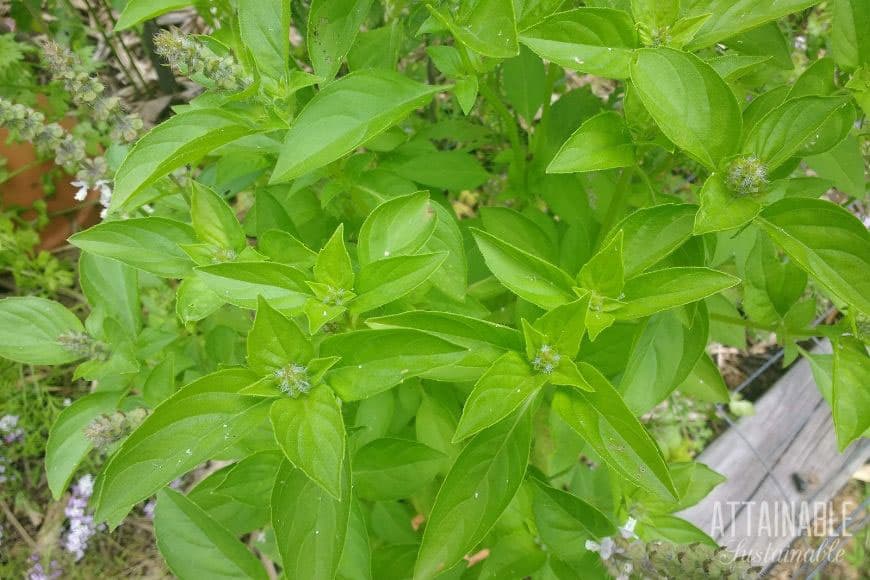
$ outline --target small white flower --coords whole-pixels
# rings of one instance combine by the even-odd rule
[[[591,540],[587,540],[585,544],[586,549],[593,552],[598,552],[603,561],[609,559],[613,554],[615,548],[615,544],[611,537],[607,537],[602,540],[600,544]]]
[[[635,518],[629,517],[625,524],[619,528],[620,534],[624,539],[630,539],[638,537],[634,532],[637,522]]]
[[[81,202],[86,200],[89,190],[88,183],[80,180],[71,181],[71,185],[78,188],[78,189],[74,195],[74,200]]]
[[[0,418],[0,431],[9,432],[16,428],[19,420],[19,416],[15,415],[8,414]]]
[[[95,188],[98,188],[100,192],[100,198],[99,202],[103,207],[108,208],[110,204],[111,200],[112,192],[111,188],[106,180],[97,180],[95,184]]]

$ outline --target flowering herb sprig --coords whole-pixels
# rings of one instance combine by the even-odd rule
[[[75,105],[89,110],[97,121],[108,124],[110,139],[122,142],[132,142],[139,136],[143,127],[143,122],[139,115],[126,112],[119,98],[108,94],[106,87],[98,77],[87,72],[78,58],[68,49],[52,41],[45,41],[42,46],[44,59],[53,77],[61,82]]]
[[[155,50],[167,63],[177,73],[189,76],[200,75],[212,81],[217,89],[229,91],[241,91],[247,88],[252,82],[251,78],[245,74],[244,70],[231,55],[221,56],[214,53],[200,41],[184,33],[177,27],[157,33],[154,38]]]

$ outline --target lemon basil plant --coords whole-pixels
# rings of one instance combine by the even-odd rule
[[[833,354],[807,353],[832,413],[841,450],[870,428],[866,316],[870,315],[870,236],[858,216],[866,196],[862,161],[870,96],[870,7],[866,0],[832,0],[824,9],[831,27],[824,53],[793,60],[791,31],[814,0],[447,0],[230,0],[202,12],[213,33],[198,36],[166,29],[153,40],[166,66],[200,84],[204,90],[130,145],[116,143],[105,154],[114,178],[106,220],[69,238],[81,252],[78,276],[90,308],[84,320],[57,302],[29,296],[0,300],[0,356],[31,365],[77,365],[74,376],[93,387],[61,413],[51,430],[45,465],[51,491],[59,498],[87,456],[101,464],[91,503],[97,521],[120,526],[130,511],[156,495],[155,540],[170,569],[180,578],[448,578],[586,578],[655,573],[656,554],[672,544],[715,550],[714,541],[675,513],[701,500],[723,477],[697,461],[669,462],[641,419],[676,390],[697,401],[728,403],[730,393],[705,348],[712,340],[742,346],[747,330],[774,334],[791,362],[812,335],[829,337]],[[186,2],[128,0],[117,28],[133,28]],[[823,329],[813,323],[831,307],[839,314]],[[174,305],[174,314],[160,316],[159,297]],[[713,578],[739,573],[720,562]]]

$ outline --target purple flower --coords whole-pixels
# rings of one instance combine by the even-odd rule
[[[93,477],[88,474],[79,479],[72,489],[72,494],[65,509],[65,514],[68,519],[68,529],[63,538],[63,548],[73,555],[77,562],[83,557],[89,541],[96,531],[96,527],[92,515],[86,512],[88,501],[93,491]]]

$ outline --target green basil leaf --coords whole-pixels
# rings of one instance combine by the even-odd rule
[[[761,203],[748,196],[739,196],[730,190],[721,176],[715,174],[708,177],[700,193],[700,205],[694,222],[693,233],[697,235],[733,229],[744,225],[753,219],[761,210]]]
[[[459,191],[478,188],[488,180],[490,176],[473,155],[462,151],[453,150],[445,151],[438,150],[434,151],[426,151],[409,159],[386,166],[393,172],[401,177],[426,186],[453,191]]]
[[[519,37],[520,41],[541,57],[568,69],[610,78],[627,78],[629,74],[629,63],[633,49],[639,47],[637,33],[630,16],[625,11],[606,8],[585,7],[558,13],[522,32]]]
[[[834,344],[832,375],[832,390],[831,405],[838,445],[838,450],[842,453],[851,442],[862,437],[870,428],[870,395],[866,386],[866,380],[870,373],[870,362],[865,345],[856,339],[848,336],[842,336]]]
[[[631,79],[639,97],[661,131],[675,144],[692,157],[711,169],[716,169],[721,162],[735,153],[739,143],[742,118],[740,108],[732,91],[720,76],[706,63],[694,55],[667,48],[640,49],[631,63]]]
[[[716,365],[708,355],[703,354],[698,360],[689,375],[679,388],[681,392],[698,400],[711,403],[727,403],[730,399],[730,392]]]
[[[227,203],[225,199],[209,188],[196,181],[191,181],[191,217],[192,227],[201,241],[215,246],[222,249],[230,249],[237,253],[242,251],[247,245],[245,234],[234,212]]]
[[[677,499],[677,493],[661,452],[653,439],[636,418],[610,383],[591,365],[580,363],[579,367],[585,379],[594,389],[593,393],[571,388],[559,388],[554,395],[553,407],[562,419],[584,439],[609,466],[631,482],[666,499]]]
[[[706,465],[699,462],[690,461],[670,464],[669,466],[671,475],[679,496],[679,501],[666,501],[659,497],[644,490],[639,491],[639,498],[653,513],[664,514],[684,510],[696,504],[706,497],[715,487],[726,480],[724,476],[711,469]]]
[[[119,31],[129,28],[146,20],[154,18],[162,14],[189,6],[193,3],[192,0],[129,0],[125,5],[123,10],[114,28],[115,31]]]
[[[138,274],[136,270],[118,261],[82,252],[79,261],[79,281],[83,292],[92,308],[91,316],[114,318],[130,336],[135,336],[142,325],[138,283]]]
[[[623,117],[612,111],[605,111],[585,121],[561,147],[546,169],[546,173],[570,173],[594,171],[633,166],[635,162],[635,153],[633,140]]]
[[[176,374],[174,355],[170,352],[152,369],[144,383],[142,390],[142,396],[149,405],[154,406],[169,398],[176,390],[175,378]]]
[[[325,386],[321,385],[296,399],[282,398],[274,402],[269,413],[276,438],[285,455],[296,468],[302,471],[313,481],[319,485],[337,500],[341,501],[342,469],[344,464],[345,446],[345,429],[340,406],[331,390]]]
[[[335,499],[320,486],[308,478],[302,471],[293,468],[289,461],[284,462],[279,471],[271,500],[272,508],[272,522],[283,566],[283,574],[289,579],[308,579],[333,578],[338,568],[345,543],[352,504],[349,460],[345,460],[342,470],[340,500]]]
[[[504,62],[502,66],[502,85],[508,102],[517,113],[530,123],[534,120],[536,114],[548,96],[545,91],[546,81],[546,72],[542,61],[526,47],[521,47],[519,55]]]
[[[337,580],[372,580],[372,551],[369,540],[365,517],[358,501],[353,499],[345,540],[338,571],[336,576]]]
[[[291,16],[290,0],[240,0],[237,4],[239,33],[243,45],[250,51],[252,59],[258,70],[263,76],[278,82],[286,79],[288,75],[289,51],[289,36]]]
[[[459,43],[484,56],[496,58],[509,58],[518,54],[517,29],[515,10],[513,2],[505,2],[498,0],[479,0],[475,2],[463,2],[455,13],[449,14],[430,5],[426,5],[434,16],[444,24]]]
[[[409,497],[432,481],[439,471],[446,455],[419,442],[395,438],[378,438],[360,448],[354,455],[354,488],[361,498],[377,501],[395,500]]]
[[[257,248],[259,252],[267,256],[274,261],[283,263],[301,269],[307,269],[312,268],[316,262],[318,254],[309,248],[297,238],[288,232],[276,229],[270,229],[259,235]]]
[[[351,290],[354,286],[355,277],[351,260],[345,245],[343,224],[341,224],[320,251],[313,265],[314,278],[320,283],[329,285],[336,289]]]
[[[705,310],[696,314],[692,325],[685,324],[675,312],[665,312],[657,314],[648,319],[636,339],[618,387],[626,404],[635,415],[646,413],[663,400],[687,378],[706,348],[708,336],[707,314]]]
[[[379,260],[365,265],[361,268],[356,290],[359,295],[348,304],[353,313],[363,313],[387,304],[407,294],[422,284],[440,268],[447,256],[443,254],[420,254],[412,256],[398,256]]]
[[[180,319],[185,323],[200,320],[208,316],[225,304],[224,300],[216,294],[197,271],[183,279],[176,290],[176,311]]]
[[[112,413],[116,410],[123,394],[118,392],[100,392],[89,394],[74,401],[71,405],[60,412],[50,429],[45,454],[45,468],[48,485],[54,499],[59,500],[66,490],[73,475],[81,462],[92,448],[92,442],[85,437],[84,429],[100,415]]]
[[[569,561],[574,560],[586,550],[585,545],[586,540],[602,539],[616,533],[616,526],[598,509],[575,495],[555,488],[536,478],[530,478],[534,486],[533,507],[536,525],[542,541],[555,556]]]
[[[619,231],[594,255],[585,264],[578,275],[578,282],[582,288],[587,289],[604,296],[617,297],[623,289],[625,283],[623,267],[623,232]]]
[[[457,458],[440,489],[428,518],[413,577],[421,580],[435,577],[440,571],[449,569],[483,539],[514,498],[524,479],[531,445],[531,428],[530,413],[524,408],[512,417],[476,435],[465,447]]]
[[[305,283],[305,274],[292,267],[277,263],[265,262],[238,262],[218,264],[198,268],[197,273],[219,297],[228,302],[243,308],[256,309],[259,296],[265,298],[271,306],[283,312],[292,312],[300,309],[310,294],[310,290]]]
[[[689,7],[689,15],[709,14],[710,16],[705,25],[694,38],[687,48],[693,50],[709,46],[742,32],[750,30],[765,23],[802,10],[817,3],[813,0],[774,0],[766,2],[757,2],[753,0],[694,0]]]
[[[261,295],[258,299],[257,310],[253,326],[247,337],[247,360],[249,368],[261,376],[271,375],[275,370],[291,364],[305,365],[314,355],[314,350],[308,339],[294,322],[269,305]]]
[[[726,273],[702,267],[676,267],[648,272],[626,281],[622,300],[625,304],[620,304],[614,313],[620,320],[639,318],[697,301],[738,284],[740,279]]]
[[[442,88],[420,84],[392,71],[373,69],[351,73],[330,84],[318,93],[305,107],[288,130],[270,182],[288,181],[335,161],[395,124],[413,110],[423,105]]]
[[[308,13],[306,45],[315,74],[327,81],[331,80],[339,70],[345,57],[352,47],[372,4],[372,0],[312,0]]]
[[[545,261],[480,230],[471,229],[488,267],[503,285],[518,296],[548,310],[564,303],[572,301],[575,297],[572,289],[574,285],[573,280],[564,272],[557,267]]]
[[[496,360],[477,382],[467,399],[460,420],[453,438],[454,443],[463,440],[497,423],[513,413],[526,401],[538,392],[548,380],[548,375],[534,372],[527,360],[517,352],[509,351]]]
[[[848,69],[853,69],[870,64],[870,42],[867,37],[866,31],[870,28],[870,14],[866,0],[835,0],[832,4],[832,33],[830,37],[833,56],[839,66]]]
[[[484,207],[479,210],[485,230],[490,234],[515,247],[520,248],[542,259],[555,263],[558,257],[558,251],[551,236],[537,223],[532,219],[512,209],[505,207]]]
[[[843,141],[826,152],[811,156],[806,158],[806,162],[820,177],[831,181],[836,188],[853,197],[860,198],[865,194],[864,165],[864,157],[861,151],[858,141],[855,136],[847,136]]]
[[[72,339],[84,332],[84,328],[78,318],[59,303],[39,297],[29,296],[25,297],[11,297],[0,300],[0,357],[27,364],[42,364],[53,365],[69,363],[83,357],[84,353],[77,351],[72,343],[65,347],[63,336]]]
[[[846,210],[825,200],[787,198],[775,203],[764,210],[757,221],[778,246],[784,250],[795,262],[815,279],[833,297],[865,313],[870,313],[870,279],[866,274],[870,265],[870,234],[859,220]]]
[[[373,328],[409,328],[423,331],[468,348],[473,348],[481,343],[490,344],[505,350],[519,350],[523,348],[522,338],[518,330],[476,318],[448,312],[424,311],[410,311],[402,313],[367,319],[366,323]]]
[[[155,536],[160,551],[174,575],[183,580],[199,578],[203,575],[242,579],[268,579],[266,572],[257,558],[235,537],[192,501],[183,495],[171,489],[164,489],[159,492],[154,518]]]
[[[769,172],[781,165],[806,146],[807,142],[817,137],[831,118],[842,112],[847,115],[847,121],[854,118],[854,109],[845,97],[826,97],[812,95],[789,100],[773,110],[756,123],[744,139],[743,151],[759,158],[767,167]],[[844,124],[845,132],[838,136],[832,146],[844,139],[852,123]]]
[[[321,343],[320,357],[341,356],[341,360],[327,374],[326,381],[344,401],[365,399],[390,388],[408,379],[425,373],[436,368],[453,364],[463,357],[466,351],[461,347],[442,339],[423,332],[406,329],[386,329],[382,330],[363,330],[329,336]]]
[[[665,258],[690,238],[692,234],[692,223],[697,210],[696,206],[687,204],[664,204],[637,210],[618,223],[607,237],[603,243],[608,244],[621,230],[623,234],[623,266],[626,279],[633,277]]]
[[[744,269],[744,297],[742,306],[749,318],[759,323],[775,325],[780,323],[792,307],[802,296],[806,287],[807,274],[787,258],[784,263],[780,258],[774,245],[767,236],[759,232],[755,244],[747,257]]]
[[[180,278],[190,273],[193,264],[180,245],[196,243],[195,232],[189,225],[166,218],[153,216],[119,221],[103,222],[84,231],[75,234],[69,238],[69,242],[86,252],[120,261],[128,265],[162,277],[173,278]]]
[[[116,172],[111,204],[111,209],[130,211],[140,204],[136,195],[162,177],[182,166],[196,161],[221,146],[256,132],[242,118],[220,109],[193,109],[173,116],[158,125],[136,142]]]
[[[432,204],[436,217],[436,226],[432,235],[421,250],[427,253],[446,253],[447,255],[439,270],[430,278],[430,282],[443,293],[456,300],[464,301],[467,289],[467,272],[468,268],[462,233],[460,230],[454,212],[438,204]]]
[[[229,447],[264,421],[270,400],[239,395],[238,391],[256,380],[256,376],[246,370],[231,369],[212,373],[187,385],[158,407],[123,443],[98,476],[95,492],[96,508],[95,519],[99,521],[107,520],[113,525],[119,524],[133,505],[146,498],[168,483]]]
[[[437,224],[437,220],[430,201],[428,192],[422,191],[413,194],[392,199],[378,206],[367,217],[360,230],[357,250],[360,264],[364,265],[389,257],[414,254],[424,246],[433,234]]]

